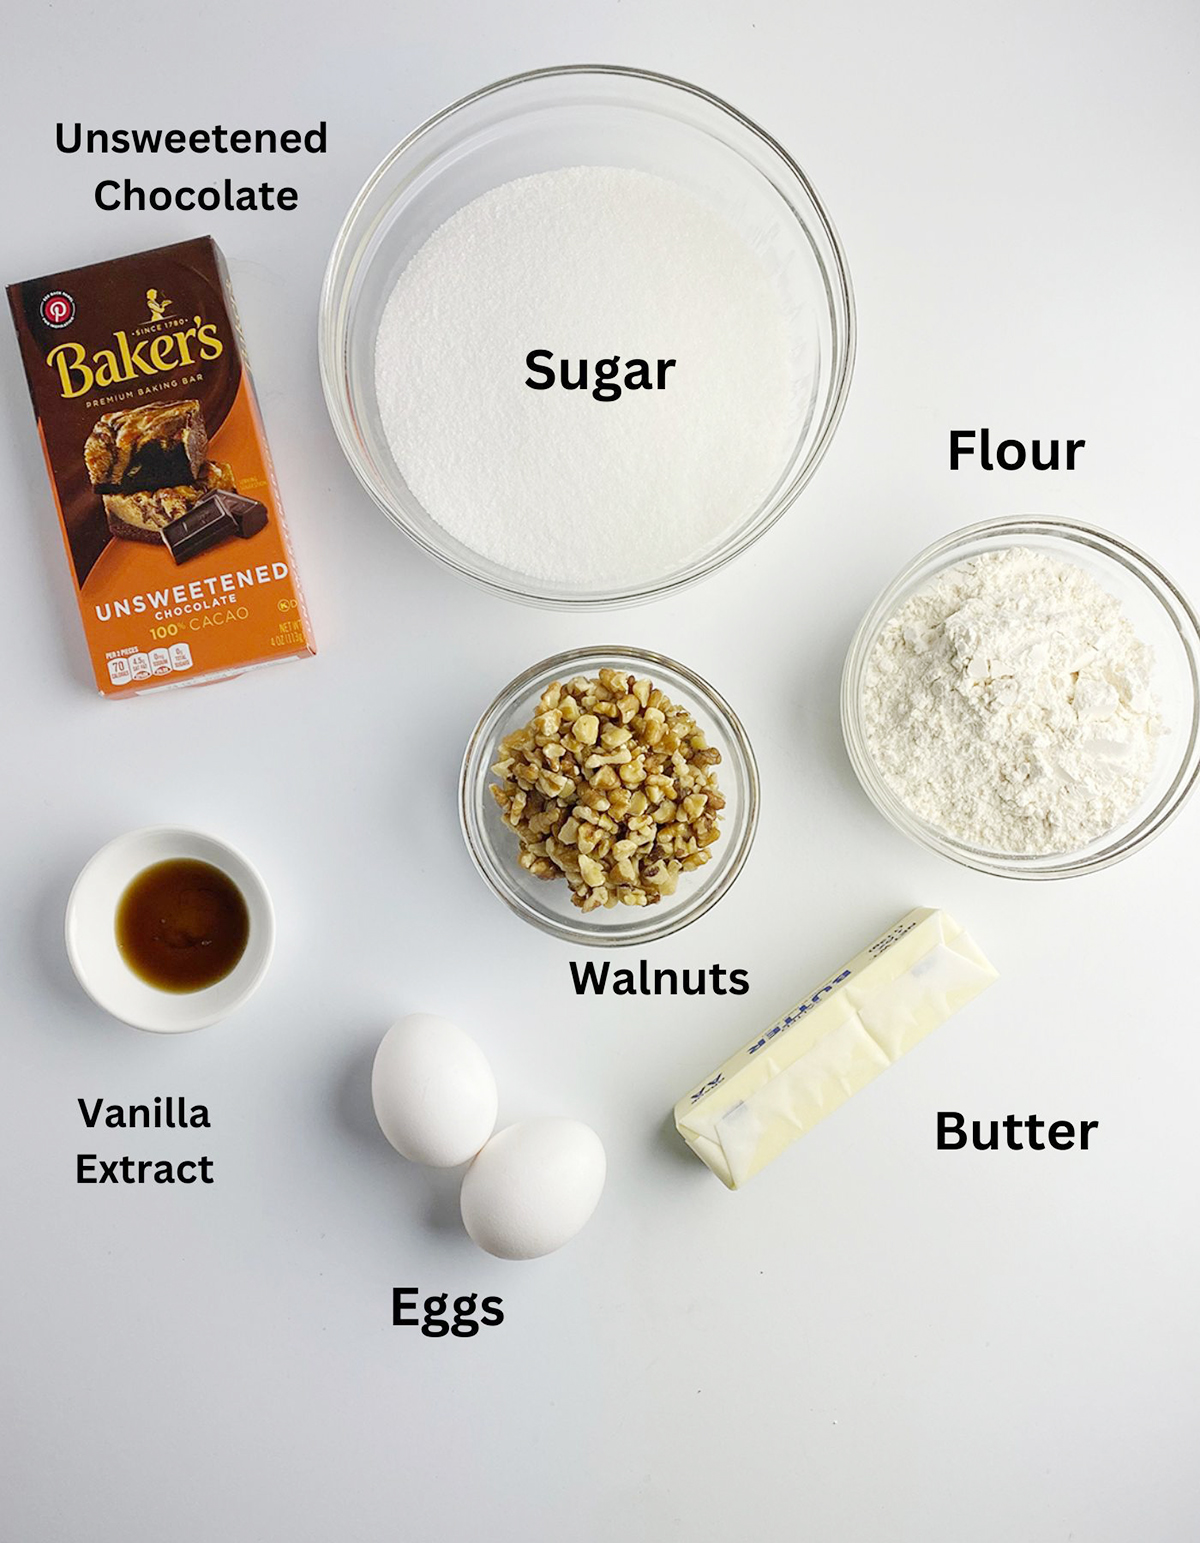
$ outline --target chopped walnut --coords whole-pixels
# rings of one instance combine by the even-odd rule
[[[505,737],[492,770],[497,782],[490,787],[505,821],[520,837],[519,866],[539,878],[566,878],[574,905],[586,912],[602,907],[651,905],[674,893],[681,873],[697,869],[710,860],[725,802],[713,769],[722,760],[688,712],[670,701],[650,680],[603,668],[595,678],[579,677],[547,686],[529,723]]]

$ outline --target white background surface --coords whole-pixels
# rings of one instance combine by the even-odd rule
[[[791,1538],[919,1543],[1186,1543],[1200,1535],[1195,1105],[1200,1053],[1192,987],[1200,807],[1129,864],[1074,884],[1012,887],[926,856],[880,820],[854,782],[841,746],[835,697],[843,650],[868,600],[918,548],[955,526],[1011,511],[1075,514],[1123,533],[1197,591],[1197,19],[1184,2],[1004,6],[619,3],[290,6],[217,0],[190,14],[148,5],[21,7],[6,31],[4,281],[212,231],[227,251],[321,652],[319,658],[211,689],[114,704],[94,696],[15,345],[0,347],[5,732],[0,1383],[4,1390],[0,1535],[14,1543],[365,1540]],[[791,148],[827,202],[848,250],[861,322],[857,374],[833,450],[791,517],[708,585],[626,617],[572,618],[527,611],[474,591],[420,556],[371,506],[338,454],[316,379],[316,300],[325,258],[346,206],[378,158],[431,111],[513,70],[589,59],[644,65],[694,80],[737,104]],[[454,815],[457,763],[477,714],[506,679],[553,649],[609,638],[663,649],[708,675],[742,715],[761,760],[764,819],[746,873],[712,915],[649,954],[653,964],[748,968],[753,992],[744,999],[577,1000],[563,948],[508,915],[471,870]],[[668,1131],[669,1107],[686,1087],[912,904],[945,905],[970,928],[1004,973],[1000,985],[739,1194],[729,1195]],[[71,980],[60,939],[64,897],[83,860],[117,831],[158,821],[196,824],[244,847],[273,885],[281,928],[277,961],[255,1001],[225,1025],[175,1040],[146,1037],[102,1017]],[[476,1253],[457,1227],[455,1177],[406,1168],[372,1125],[368,1063],[388,1021],[413,1008],[450,1014],[477,1036],[498,1073],[503,1117],[569,1112],[594,1124],[609,1148],[610,1184],[593,1224],[568,1250],[537,1265],[506,1265]],[[58,117],[97,126],[330,125],[325,158],[67,158],[53,149]],[[297,212],[199,217],[98,212],[94,182],[126,174],[141,182],[294,181]],[[937,1109],[1101,1121],[1089,1153],[936,1153]],[[1087,438],[1074,474],[948,472],[948,429],[985,424],[997,433]],[[429,1340],[389,1325],[392,1286],[503,1295],[507,1322],[472,1340]],[[216,1159],[213,1188],[77,1188],[78,1150]],[[207,1103],[212,1132],[85,1132],[75,1099],[148,1100],[158,1093]]]

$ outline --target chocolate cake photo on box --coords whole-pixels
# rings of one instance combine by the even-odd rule
[[[103,415],[96,423],[84,446],[84,461],[91,484],[97,492],[111,494],[180,486],[195,482],[207,458],[208,435],[200,403],[192,398],[179,401],[147,405]]]
[[[268,517],[265,503],[237,494],[232,467],[205,459],[209,439],[199,401],[189,399],[105,414],[95,424],[84,445],[84,460],[91,485],[102,497],[109,533],[119,539],[165,544],[178,565],[236,536],[246,540],[265,527]]]

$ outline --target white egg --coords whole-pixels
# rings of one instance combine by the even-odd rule
[[[594,1212],[605,1182],[606,1162],[603,1146],[592,1128],[568,1118],[537,1118],[515,1124],[496,1133],[481,1150],[464,1177],[460,1200],[463,1222],[472,1240],[484,1251],[504,1259],[535,1259],[558,1249],[578,1233]]]
[[[431,1014],[412,1014],[395,1022],[380,1043],[372,1068],[372,1097],[377,1120],[388,1141],[404,1158],[433,1167],[454,1167],[469,1162],[478,1153],[496,1126],[497,1090],[490,1066],[476,1043],[451,1021]]]

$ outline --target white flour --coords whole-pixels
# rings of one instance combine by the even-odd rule
[[[661,577],[718,540],[769,495],[784,467],[798,426],[800,393],[789,356],[786,318],[764,263],[726,219],[674,182],[633,170],[582,167],[530,176],[495,188],[459,210],[428,239],[403,272],[385,308],[376,342],[376,389],[386,440],[412,492],[432,517],[472,550],[530,577],[593,588]],[[596,401],[589,390],[530,389],[526,356],[544,348],[572,366],[608,358],[674,359],[663,388],[626,390],[618,400]]]
[[[1040,551],[1016,547],[972,559],[938,574],[931,587],[908,600],[886,625],[864,675],[864,715],[868,748],[888,784],[911,810],[962,841],[1003,853],[1042,854],[1076,851],[1120,823],[1133,810],[1152,776],[1161,724],[1151,687],[1152,653],[1135,634],[1120,605],[1083,570]]]

